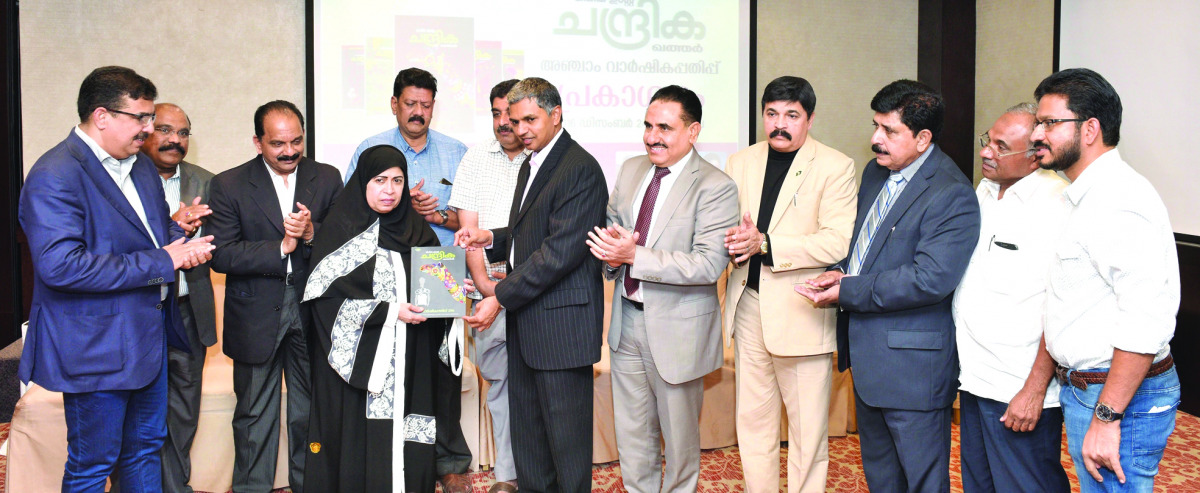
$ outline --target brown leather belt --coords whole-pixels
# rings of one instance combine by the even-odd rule
[[[1064,385],[1070,385],[1082,390],[1086,390],[1089,384],[1105,384],[1109,371],[1098,372],[1078,371],[1072,371],[1068,368],[1060,365],[1056,369],[1056,377],[1060,384]],[[1151,365],[1146,375],[1147,378],[1159,375],[1165,372],[1173,367],[1173,356],[1170,354],[1158,362]]]

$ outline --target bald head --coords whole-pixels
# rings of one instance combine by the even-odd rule
[[[190,137],[191,125],[190,120],[185,112],[177,105],[170,103],[160,103],[155,106],[156,118],[153,131],[142,146],[142,151],[149,156],[157,168],[161,176],[166,178],[174,175],[179,164],[187,154]]]

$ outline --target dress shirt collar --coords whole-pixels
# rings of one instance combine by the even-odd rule
[[[930,145],[925,152],[920,155],[915,161],[898,172],[900,175],[904,177],[905,183],[910,182],[923,164],[931,154],[936,145]]]
[[[275,171],[269,164],[265,162],[265,158],[260,155],[260,161],[261,161],[272,180],[279,180],[282,184],[284,177],[293,177],[298,176],[299,162],[292,172],[286,175],[281,175],[275,172]],[[294,183],[294,180],[288,180],[288,184]]]
[[[114,178],[118,183],[128,176],[137,157],[136,153],[122,160],[118,160],[107,152],[78,126],[75,126],[74,131],[96,156],[98,160]]]
[[[539,157],[551,151],[554,147],[559,139],[563,134],[565,127],[560,127],[560,128],[551,141],[540,151],[532,152],[530,159],[531,161],[531,166],[542,164],[542,160]]]
[[[670,176],[678,176],[681,171],[686,164],[690,161],[695,153],[694,146],[685,156],[675,163],[667,167],[670,171]],[[652,168],[657,167],[652,164]]]
[[[1102,182],[1105,178],[1117,165],[1123,161],[1116,147],[1096,158],[1064,191],[1064,195],[1073,205],[1077,206],[1089,190],[1097,183]]]
[[[1014,198],[1018,201],[1024,203],[1035,197],[1039,189],[1048,182],[1057,179],[1057,175],[1050,170],[1038,169],[1014,183],[1007,189],[1004,198]],[[980,186],[991,200],[999,200],[999,183],[984,177],[980,182]]]
[[[523,156],[530,154],[529,149],[523,149],[517,157],[513,159],[509,159],[507,154],[497,139],[493,139],[487,146],[487,150],[489,153],[498,154],[504,157],[505,160],[510,162],[515,165],[519,165]]]

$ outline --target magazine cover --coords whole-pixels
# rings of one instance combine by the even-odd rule
[[[447,247],[412,247],[411,297],[410,302],[425,309],[422,315],[428,318],[453,318],[466,316],[467,294],[463,282],[466,277],[465,252],[461,247],[451,246]]]

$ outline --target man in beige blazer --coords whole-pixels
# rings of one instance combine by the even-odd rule
[[[856,186],[854,160],[808,136],[817,99],[810,84],[803,78],[783,76],[766,85],[762,99],[764,131],[768,139],[730,156],[726,171],[739,186],[741,223],[727,232],[725,244],[734,261],[727,288],[724,322],[736,343],[737,433],[747,492],[779,492],[780,401],[788,414],[788,491],[824,491],[828,465],[828,418],[832,373],[832,354],[836,347],[836,313],[834,308],[816,308],[794,292],[792,286],[815,276],[846,256],[856,214]]]
[[[719,368],[722,363],[720,312],[716,283],[729,261],[723,243],[725,231],[738,223],[737,187],[729,177],[700,157],[693,147],[700,130],[701,104],[695,92],[675,85],[657,90],[646,113],[644,138],[647,154],[624,162],[607,206],[607,229],[596,228],[587,241],[594,256],[606,263],[605,277],[616,280],[609,334],[616,436],[624,486],[631,492],[654,492],[661,491],[696,492],[700,457],[699,417],[703,398],[703,376]],[[660,456],[660,434],[666,461],[665,476]]]

